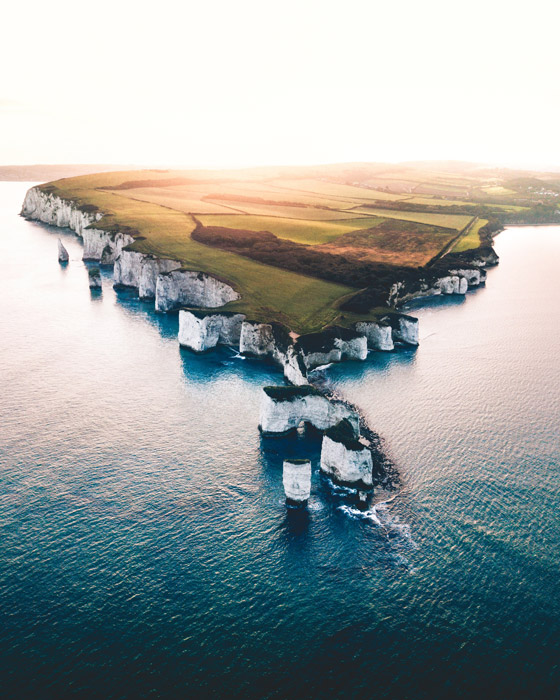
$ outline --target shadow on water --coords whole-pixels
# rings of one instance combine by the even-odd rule
[[[429,308],[452,307],[460,306],[466,303],[468,294],[477,292],[479,290],[484,287],[479,287],[475,290],[473,290],[464,295],[456,294],[420,297],[405,303],[402,307],[403,312],[420,309]]]
[[[115,288],[116,299],[119,305],[126,310],[128,314],[140,317],[148,322],[159,331],[160,335],[165,339],[177,338],[178,330],[178,314],[171,314],[157,313],[154,309],[154,301],[140,299],[136,290],[132,288]],[[102,271],[102,275],[112,281],[112,269],[107,269]]]

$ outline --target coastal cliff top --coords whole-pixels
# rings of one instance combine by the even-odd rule
[[[357,320],[375,317],[388,310],[389,290],[395,281],[424,275],[443,254],[468,252],[489,241],[489,222],[517,222],[557,215],[560,182],[481,168],[447,171],[438,166],[353,164],[295,168],[261,168],[233,171],[188,171],[154,170],[108,172],[62,179],[39,186],[43,192],[73,202],[80,210],[103,215],[92,227],[111,232],[126,232],[135,239],[130,248],[139,252],[181,261],[186,268],[208,273],[230,283],[242,297],[226,307],[260,321],[277,321],[299,333],[315,332],[329,325],[350,326]]]

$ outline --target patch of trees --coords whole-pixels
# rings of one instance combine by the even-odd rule
[[[545,204],[540,202],[528,210],[517,212],[509,212],[503,216],[504,223],[530,224],[545,223],[556,223],[560,222],[560,211],[555,203]]]
[[[247,257],[260,262],[301,274],[357,288],[363,289],[341,305],[341,309],[363,313],[375,306],[385,306],[389,304],[391,287],[398,281],[404,281],[410,290],[419,289],[423,281],[434,281],[450,267],[444,262],[440,261],[430,269],[391,265],[385,263],[359,260],[344,254],[336,254],[324,252],[318,247],[305,245],[280,238],[268,231],[252,231],[212,226],[207,228],[197,221],[197,225],[191,236],[196,241]]]

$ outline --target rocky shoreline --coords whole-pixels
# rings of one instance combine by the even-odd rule
[[[104,214],[62,199],[36,186],[26,193],[21,213],[26,218],[73,230],[83,241],[83,259],[112,267],[114,286],[134,288],[141,299],[153,299],[156,312],[179,311],[178,344],[195,352],[206,352],[219,345],[231,346],[246,356],[256,357],[279,365],[290,386],[266,387],[263,391],[260,428],[264,435],[282,435],[305,423],[324,433],[320,467],[335,483],[354,488],[361,494],[370,492],[373,486],[373,475],[380,461],[374,433],[361,420],[357,409],[313,386],[310,374],[319,367],[344,360],[364,361],[369,351],[393,351],[401,345],[418,346],[418,319],[390,308],[375,320],[358,321],[353,328],[334,326],[318,332],[296,336],[279,323],[250,320],[245,314],[220,310],[225,305],[240,298],[238,292],[226,282],[199,271],[185,269],[180,261],[162,258],[130,250],[134,237],[128,233],[102,230],[96,226]],[[417,297],[440,295],[464,295],[468,290],[484,284],[486,277],[485,267],[496,264],[498,259],[492,248],[468,255],[468,262],[452,255],[446,270],[440,276],[432,271],[428,281],[394,283],[387,297],[393,308]]]

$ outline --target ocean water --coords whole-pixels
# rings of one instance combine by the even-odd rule
[[[312,436],[262,440],[257,429],[261,386],[282,381],[277,370],[224,349],[198,357],[178,348],[176,318],[159,315],[128,292],[115,292],[105,272],[102,292],[90,292],[77,237],[17,217],[28,184],[0,182],[0,696],[8,698],[271,698],[324,697],[345,698],[556,697],[560,696],[560,440],[559,227],[510,229],[496,239],[501,265],[489,272],[487,286],[458,301],[436,300],[412,311],[420,318],[421,347],[389,354],[371,353],[366,363],[348,363],[327,369],[322,379],[361,407],[395,463],[401,486],[366,513],[358,513],[316,472],[320,443]],[[280,468],[285,456],[311,456],[314,461],[313,493],[307,513],[285,509]],[[64,268],[57,263],[56,237],[61,235],[72,259]]]

